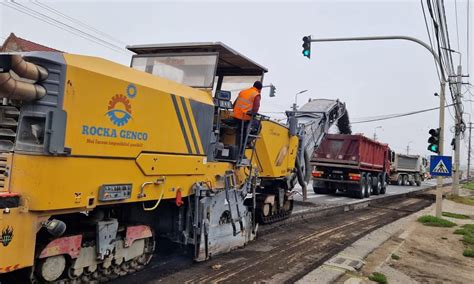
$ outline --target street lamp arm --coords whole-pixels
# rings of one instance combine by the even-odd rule
[[[321,38],[317,39],[311,38],[311,42],[328,42],[351,41],[366,41],[387,40],[405,40],[414,42],[422,46],[428,50],[433,56],[438,65],[442,70],[442,66],[438,55],[429,45],[422,41],[416,38],[408,36],[394,35],[396,36],[380,36],[358,37],[353,37],[331,38]],[[444,73],[442,80],[446,83],[446,78],[444,78]]]

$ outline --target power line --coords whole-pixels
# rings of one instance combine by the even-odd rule
[[[114,46],[96,37],[64,23],[48,16],[42,13],[36,11],[25,6],[15,2],[13,0],[8,2],[0,2],[0,3],[9,8],[17,11],[37,19],[41,21],[54,26],[62,30],[73,34],[82,37],[82,38],[95,43],[112,50],[123,54],[128,55],[125,50],[120,47]]]
[[[457,4],[457,0],[455,0],[455,13],[456,25],[457,41],[457,50],[460,50],[459,33],[458,20],[458,13]]]
[[[355,124],[371,122],[386,120],[391,119],[408,116],[417,114],[431,111],[439,109],[441,107],[434,107],[432,108],[424,109],[416,111],[409,112],[401,114],[399,114],[387,115],[387,117],[375,119],[370,119],[361,121],[351,122],[351,124]],[[449,109],[449,107],[455,105],[453,104],[449,104],[451,105],[447,105],[444,107]]]
[[[88,29],[96,33],[123,45],[127,45],[128,44],[116,38],[89,25],[79,20],[65,14],[56,9],[52,8],[52,7],[40,2],[37,0],[31,2],[33,3],[33,4],[38,6],[53,13],[62,17],[83,27]]]
[[[18,6],[26,10],[39,15],[57,23],[65,27],[70,30],[73,30],[82,34],[97,41],[101,42],[104,44],[116,49],[120,51],[124,51],[124,48],[122,47],[106,41],[100,38],[86,32],[80,29],[76,28],[57,19],[51,17],[43,13],[37,11],[33,9],[19,3],[14,0],[9,1],[13,4]]]
[[[469,74],[470,58],[469,60],[470,48],[470,2],[471,1],[467,0],[467,74]],[[469,76],[468,78],[468,83],[469,81]]]
[[[429,29],[424,6],[423,4],[423,0],[420,0],[421,5],[423,13],[426,29],[427,31],[430,44],[432,50],[434,50],[432,41]],[[433,56],[433,58],[436,69],[439,80],[441,81],[443,80],[440,76],[439,66],[438,65],[436,61]]]

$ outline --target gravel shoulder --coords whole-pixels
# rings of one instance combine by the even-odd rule
[[[468,215],[471,219],[458,219],[443,217],[449,221],[456,222],[457,226],[450,228],[431,227],[423,225],[415,220],[422,215],[435,215],[435,209],[434,205],[387,226],[392,226],[393,235],[385,241],[363,259],[364,265],[357,271],[347,271],[332,282],[339,283],[374,283],[367,279],[374,272],[380,272],[386,276],[388,283],[474,283],[474,258],[464,257],[463,253],[465,246],[462,241],[462,235],[452,234],[464,224],[474,224],[474,206],[465,205],[444,199],[443,204],[443,212],[448,212]],[[374,232],[373,238],[377,238],[377,233],[381,235],[386,228],[382,228]],[[461,194],[472,195],[472,191],[463,190]],[[444,190],[449,191],[450,187]]]

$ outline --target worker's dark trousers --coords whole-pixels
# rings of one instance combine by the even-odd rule
[[[239,120],[238,118],[238,126],[236,136],[236,144],[238,147],[238,149],[242,149],[242,145],[244,142],[247,130],[250,124],[250,120]]]

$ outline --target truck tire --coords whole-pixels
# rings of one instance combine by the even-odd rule
[[[328,194],[332,194],[332,195],[336,194],[337,189],[334,185],[333,183],[333,185],[329,185],[327,188],[327,192]]]
[[[404,182],[403,177],[402,175],[398,175],[397,180],[397,185],[400,186],[404,185],[403,182]]]
[[[408,185],[408,176],[406,175],[402,175],[402,185],[404,186]]]
[[[364,192],[367,182],[366,175],[362,173],[361,175],[361,179],[360,180],[359,185],[356,186],[354,191],[353,192],[354,196],[359,199],[363,199],[364,197]]]
[[[367,174],[366,177],[366,182],[364,188],[364,197],[369,198],[372,190],[372,178],[370,174]]]
[[[324,182],[313,180],[313,190],[315,194],[321,194],[326,192],[327,183],[325,182]]]
[[[372,180],[372,186],[373,184],[372,190],[372,194],[377,195],[379,195],[381,190],[382,185],[381,181],[382,179],[382,175],[380,174],[378,175],[373,177]]]
[[[416,174],[415,177],[415,182],[417,186],[421,186],[421,184],[423,180],[423,176],[418,174]]]
[[[382,173],[382,186],[380,190],[380,194],[385,194],[386,192],[387,187],[388,185],[387,181],[388,177],[386,173]]]

